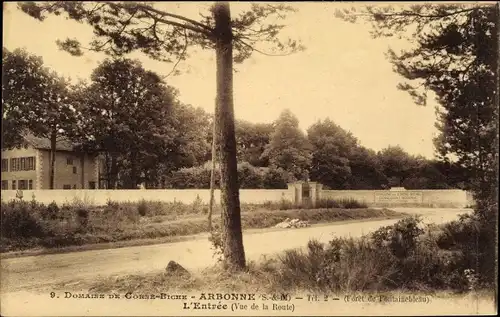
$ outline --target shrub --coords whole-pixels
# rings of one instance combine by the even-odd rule
[[[286,189],[287,187],[287,180],[285,171],[281,168],[278,168],[274,166],[271,166],[265,170],[263,174],[262,180],[262,184],[263,188],[270,189]]]
[[[372,235],[372,239],[377,247],[388,247],[394,256],[401,258],[407,257],[410,253],[414,252],[417,245],[417,240],[420,235],[424,233],[423,229],[421,229],[421,218],[416,216],[414,217],[408,217],[401,220],[391,226],[385,226],[375,231]]]
[[[386,281],[387,277],[393,271],[391,262],[385,249],[377,249],[369,239],[365,238],[357,239],[349,238],[347,239],[333,239],[329,244],[325,251],[325,261],[318,275],[320,281],[327,289],[338,291],[350,291],[381,290],[386,288]]]
[[[340,204],[341,208],[349,209],[366,208],[368,207],[366,203],[365,202],[361,202],[354,199],[344,199],[346,200],[341,200]]]
[[[173,172],[169,178],[168,182],[170,183],[172,188],[185,189],[190,188],[194,188],[205,189],[210,187],[210,177],[211,173],[210,166],[205,165],[203,166],[199,166],[188,168],[183,168]],[[215,171],[215,177],[216,187],[220,186],[219,185],[220,175],[218,170]]]
[[[478,275],[472,270],[464,269],[463,256],[461,252],[444,250],[439,247],[437,236],[429,233],[420,228],[420,219],[413,217],[408,217],[391,226],[383,227],[372,234],[359,239],[347,238],[335,238],[325,245],[321,244],[316,241],[310,241],[306,252],[299,250],[289,250],[279,257],[280,266],[278,272],[280,286],[286,289],[297,287],[304,289],[315,289],[323,291],[345,292],[352,291],[384,291],[400,289],[426,291],[442,289],[453,289],[459,291],[464,291],[472,287],[476,287],[479,280]]]
[[[30,201],[31,207],[31,208],[36,210],[45,208],[43,203],[39,203],[36,199],[36,197],[34,193],[32,195],[31,203]]]
[[[84,208],[78,208],[77,210],[76,208],[77,222],[80,228],[83,230],[85,230],[86,229],[89,223],[89,210]]]
[[[211,232],[208,239],[211,244],[211,248],[213,252],[213,257],[217,259],[218,262],[221,262],[223,259],[224,250],[224,246],[222,238],[222,233],[214,227],[213,232]]]
[[[31,204],[23,201],[12,201],[6,204],[2,202],[1,209],[2,215],[1,220],[1,230],[2,236],[9,238],[21,238],[44,237],[44,232],[43,228],[37,217],[35,210],[31,209]]]
[[[488,228],[490,225],[483,222],[474,215],[463,215],[457,220],[441,226],[442,230],[437,239],[437,243],[439,247],[445,250],[457,252],[460,256],[457,266],[461,271],[470,270],[474,270],[478,276],[480,284],[490,285],[494,283],[495,273],[493,264],[494,260],[490,246],[495,236]]]
[[[297,249],[287,250],[282,254],[277,257],[281,265],[280,272],[280,279],[282,286],[286,289],[294,288],[303,289],[309,289],[317,287],[322,288],[324,285],[320,278],[322,268],[327,260],[323,244],[322,244],[315,240],[310,240],[307,246],[307,252]]]
[[[145,200],[143,199],[141,199],[137,206],[137,210],[139,214],[139,215],[143,217],[147,215],[148,211],[148,206]]]
[[[353,199],[342,199],[338,200],[332,199],[324,199],[318,200],[315,206],[313,208],[312,204],[305,204],[297,205],[291,201],[282,198],[279,202],[273,202],[269,201],[262,204],[263,207],[273,210],[279,210],[302,209],[331,209],[335,208],[342,209],[365,209],[369,207],[363,202],[360,202]]]
[[[327,246],[314,242],[309,242],[307,253],[297,250],[289,250],[279,257],[280,262],[279,279],[280,286],[286,289],[297,287],[304,289],[315,289],[323,291],[343,292],[354,291],[385,291],[397,289],[404,289],[426,291],[440,289],[448,289],[465,290],[468,286],[467,276],[456,266],[457,260],[456,254],[443,252],[435,245],[419,242],[415,247],[415,252],[403,257],[396,257],[388,246],[380,247],[368,236],[358,239],[335,238]]]
[[[358,201],[352,198],[344,198],[340,199],[321,199],[316,203],[316,207],[319,208],[336,208],[349,209],[366,208],[368,207],[366,203]]]
[[[41,210],[41,215],[44,220],[54,220],[58,218],[59,216],[59,212],[60,210],[56,202],[52,202],[45,208],[44,208],[41,206],[36,206],[39,207]]]
[[[276,189],[287,189],[286,174],[283,169],[274,167],[264,168],[259,168],[254,166],[247,162],[238,163],[238,174],[240,186],[242,188],[251,188],[255,189],[259,188]],[[180,189],[194,188],[201,189],[206,189],[210,187],[211,164],[203,164],[205,165],[188,168],[183,168],[173,172],[168,178],[167,182],[170,184],[170,187]],[[216,188],[219,188],[220,182],[220,173],[219,169],[215,169],[215,184]]]
[[[192,212],[196,214],[203,212],[203,201],[199,195],[198,194],[192,204]]]
[[[388,268],[392,265],[385,259],[379,258],[377,251],[367,239],[336,239],[331,240],[326,246],[316,241],[309,241],[307,248],[307,253],[297,250],[289,250],[279,257],[282,267],[280,271],[280,279],[284,289],[296,287],[303,289],[318,289],[322,291],[350,291],[383,289],[384,277],[392,271]]]
[[[42,239],[40,244],[44,247],[51,248],[65,247],[68,246],[81,245],[87,242],[85,237],[80,234],[76,234],[71,232],[64,232],[51,236]]]
[[[106,204],[108,207],[117,208],[118,208],[119,204],[117,201],[114,201],[110,199],[108,199]]]
[[[285,199],[281,199],[279,203],[279,205],[278,209],[281,210],[288,210],[293,209],[297,207],[293,202]]]
[[[263,176],[260,170],[247,162],[242,163],[238,164],[238,177],[240,188],[251,188],[255,189],[264,187],[262,180]]]

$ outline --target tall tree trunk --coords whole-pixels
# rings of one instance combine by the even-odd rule
[[[216,63],[217,101],[216,112],[217,128],[218,132],[221,181],[222,239],[224,256],[224,262],[228,269],[243,269],[245,265],[245,256],[243,244],[237,168],[235,131],[234,122],[233,95],[232,34],[229,2],[216,2],[213,11],[215,22],[216,44]]]
[[[212,145],[212,149],[211,147],[212,154],[211,158],[212,162],[211,168],[210,189],[210,199],[209,206],[208,221],[209,233],[212,233],[212,216],[214,204],[214,199],[215,179],[216,157],[216,139],[217,131],[216,116],[214,116],[213,122]],[[216,108],[217,106],[217,101],[216,103]]]
[[[493,119],[495,122],[497,132],[496,135],[498,137],[499,125],[499,117],[500,93],[500,2],[497,2],[496,7],[497,18],[496,21],[496,38],[497,58],[495,59],[496,63],[496,92],[494,101],[495,115]],[[497,139],[495,143],[495,151],[494,155],[495,163],[494,169],[496,174],[496,182],[498,185],[498,180],[499,146],[498,139]],[[498,194],[498,190],[495,190],[496,194]]]
[[[499,160],[499,143],[497,138],[494,149],[496,153],[493,153],[494,161],[494,182],[492,194],[493,205],[490,213],[488,213],[487,223],[496,224],[492,225],[491,236],[495,237],[491,243],[490,242],[491,248],[489,249],[494,255],[492,263],[494,270],[492,282],[498,281],[498,223],[499,217],[498,212],[498,200]],[[494,114],[495,127],[497,131],[496,136],[499,137],[499,118],[500,92],[500,2],[497,2],[496,7],[496,46],[497,50],[496,67],[496,92],[494,102],[495,102],[494,107],[495,109]],[[495,304],[498,304],[498,296],[495,297]],[[498,294],[498,285],[495,292]]]
[[[109,189],[117,189],[118,177],[118,171],[117,158],[115,153],[112,153],[111,156],[111,165],[110,180]]]
[[[54,128],[51,133],[50,140],[51,144],[50,161],[50,168],[49,185],[50,189],[54,189],[55,187],[55,162],[56,154],[57,136],[57,132]]]
[[[106,183],[106,189],[108,189],[110,188],[111,178],[111,169],[110,156],[108,152],[105,152],[105,165]],[[100,184],[99,186],[101,186]]]
[[[137,162],[137,158],[133,151],[132,154],[130,158],[131,159],[129,181],[129,183],[127,187],[130,189],[137,189],[138,179]]]

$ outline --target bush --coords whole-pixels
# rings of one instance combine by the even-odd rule
[[[183,168],[173,172],[167,181],[172,188],[183,189],[193,188],[202,189],[206,189],[210,187],[210,177],[211,173],[210,166],[204,165],[205,166],[200,166],[188,168]],[[215,172],[215,179],[216,187],[219,187],[220,174],[217,169]]]
[[[263,203],[263,206],[269,209],[274,210],[279,210],[302,209],[364,209],[368,208],[367,203],[357,201],[353,199],[341,199],[337,200],[333,199],[324,199],[318,200],[315,206],[313,208],[312,204],[306,204],[298,205],[286,199],[282,199],[278,202],[272,202],[270,201]]]
[[[474,215],[462,215],[460,219],[441,226],[442,230],[437,239],[437,243],[440,248],[460,254],[459,262],[456,265],[463,271],[473,269],[478,275],[480,284],[488,285],[492,285],[495,280],[494,252],[490,246],[496,234],[487,229],[492,225],[486,224]]]
[[[85,230],[87,227],[89,223],[89,209],[79,208],[77,209],[76,210],[77,220],[78,226],[82,229],[80,230]]]
[[[410,217],[399,221],[392,226],[383,227],[372,234],[359,239],[347,238],[335,238],[325,245],[321,244],[316,241],[310,241],[306,252],[298,250],[289,250],[279,257],[280,265],[277,280],[284,289],[292,289],[296,287],[304,289],[339,292],[358,291],[386,291],[400,289],[423,291],[452,289],[459,291],[470,289],[475,277],[473,270],[464,269],[463,254],[459,252],[444,250],[439,247],[437,237],[422,230],[420,218]]]
[[[274,167],[266,168],[259,168],[254,166],[247,162],[238,163],[238,175],[240,186],[240,188],[253,189],[263,188],[270,189],[283,189],[287,188],[287,184],[284,169]],[[168,178],[167,183],[169,183],[171,188],[184,189],[192,188],[201,189],[206,189],[210,187],[210,182],[211,168],[210,164],[204,164],[206,165],[187,168],[183,168],[173,172]],[[220,182],[220,173],[219,169],[215,169],[215,184],[216,188],[219,188]]]
[[[44,208],[41,206],[36,206],[39,207],[41,210],[41,215],[44,220],[54,220],[58,218],[59,216],[59,212],[60,210],[57,204],[58,203],[52,202],[46,207],[48,208]]]
[[[334,239],[326,246],[314,241],[310,241],[307,247],[307,254],[297,250],[286,251],[284,255],[279,258],[282,265],[280,276],[284,288],[318,289],[322,291],[331,291],[335,292],[344,291],[379,290],[384,288],[384,279],[391,271],[387,258],[380,259],[376,249],[365,239],[356,240],[352,239]]]
[[[418,217],[407,217],[397,222],[395,225],[383,227],[375,231],[372,235],[372,240],[377,247],[388,247],[391,251],[393,255],[399,258],[403,258],[408,257],[411,253],[415,251],[417,244],[417,239],[425,232],[421,228],[421,219]]]
[[[262,180],[262,184],[263,188],[268,189],[286,189],[287,187],[287,179],[285,171],[281,168],[280,168],[273,166],[268,167],[270,168],[265,169],[263,175]]]
[[[108,199],[107,202],[106,206],[107,205],[109,207],[114,208],[118,208],[119,204],[118,202]]]
[[[137,206],[137,210],[139,214],[139,215],[143,217],[147,215],[148,211],[148,206],[145,200],[143,198],[138,204]]]
[[[204,209],[203,208],[203,201],[199,195],[197,195],[197,196],[193,202],[192,205],[192,212],[196,214],[202,213]]]
[[[1,221],[1,232],[3,237],[10,238],[23,238],[44,237],[44,230],[38,218],[37,220],[36,210],[32,209],[30,203],[19,201],[12,201],[8,203],[1,202],[1,209],[2,214]]]
[[[240,188],[244,189],[245,188],[251,188],[255,189],[259,188],[263,188],[263,176],[261,171],[247,162],[242,163],[238,164],[238,177]]]
[[[368,207],[366,203],[358,201],[352,198],[344,198],[340,199],[319,199],[316,205],[317,208],[336,208],[349,209],[366,208]]]

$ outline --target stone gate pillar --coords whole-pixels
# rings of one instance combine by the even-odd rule
[[[310,200],[313,207],[316,207],[319,201],[321,200],[322,196],[321,194],[322,190],[322,184],[315,182],[309,182],[310,190]]]
[[[292,198],[292,202],[297,206],[301,204],[302,202],[302,182],[296,182],[292,183],[288,183],[288,189],[290,193]]]

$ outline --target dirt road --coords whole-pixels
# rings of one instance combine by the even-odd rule
[[[211,246],[207,239],[196,240],[165,244],[122,248],[118,249],[88,251],[63,254],[54,254],[7,259],[1,260],[1,293],[23,290],[34,290],[52,285],[78,280],[87,280],[102,276],[152,272],[164,269],[169,261],[173,260],[178,262],[190,270],[197,270],[215,263]],[[375,230],[380,227],[394,223],[398,220],[378,220],[357,222],[328,224],[299,229],[283,229],[270,231],[266,230],[244,233],[244,241],[247,260],[258,260],[263,254],[271,254],[292,248],[304,247],[310,239],[314,238],[325,243],[335,236],[348,236],[357,237]],[[457,215],[469,211],[465,209],[418,209],[403,208],[394,210],[414,214],[421,214],[427,223],[441,223],[455,219]]]

